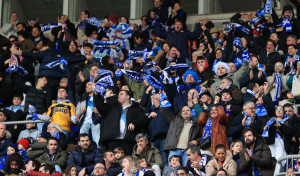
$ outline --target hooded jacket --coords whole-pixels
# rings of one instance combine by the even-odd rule
[[[213,79],[215,74],[216,73],[209,68],[209,64],[206,58],[204,56],[205,62],[205,66],[203,70],[199,70],[198,65],[197,67],[197,62],[196,64],[192,64],[193,71],[194,70],[197,74],[198,76],[202,83],[203,82],[204,82],[210,79]]]

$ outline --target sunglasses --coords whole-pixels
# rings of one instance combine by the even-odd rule
[[[10,43],[16,42],[15,41],[15,40],[11,40]]]

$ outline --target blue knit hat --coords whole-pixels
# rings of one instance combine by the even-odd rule
[[[186,82],[186,79],[187,75],[191,74],[192,75],[193,75],[195,82],[196,83],[197,83],[199,78],[198,79],[197,73],[191,70],[189,70],[185,72],[184,77],[184,82]]]

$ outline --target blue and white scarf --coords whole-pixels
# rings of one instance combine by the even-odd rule
[[[294,58],[296,63],[297,62],[300,60],[300,57],[296,54],[293,56],[288,56],[285,62],[284,68],[285,67],[287,67],[287,63],[289,59],[290,60],[292,58]],[[287,75],[295,74],[296,72],[294,68],[293,62],[290,61],[290,71]]]
[[[236,56],[234,60],[234,65],[235,63],[236,68],[238,68],[242,66],[243,61],[238,55],[238,53],[236,53]]]
[[[239,24],[235,23],[233,23],[233,25],[236,31],[242,34],[249,35],[251,34],[251,31],[247,28],[246,28],[243,26]]]
[[[144,82],[144,78],[145,74],[142,72],[132,71],[130,70],[120,69],[115,75],[117,78],[121,76],[123,75],[121,74],[123,74],[128,77],[132,79],[136,82],[138,83],[142,83]]]
[[[264,105],[259,105],[255,104],[256,110],[255,108],[255,113],[256,113],[258,117],[267,116],[268,116],[267,110],[266,109]]]
[[[241,113],[246,117],[245,128],[250,128],[251,126],[251,116],[246,114],[247,113],[243,112]]]
[[[133,30],[133,26],[132,28],[129,24],[119,23],[117,26],[115,23],[115,25],[111,27],[107,33],[107,35],[110,39],[114,41],[121,40],[129,39],[131,37]]]
[[[117,67],[124,68],[124,67],[123,63],[117,61],[116,63],[115,61],[115,64]]]
[[[267,0],[266,4],[265,4],[264,8],[263,8],[259,10],[258,11],[257,13],[256,11],[256,15],[259,17],[261,17],[266,14],[272,14],[272,1],[271,0]]]
[[[19,105],[15,107],[12,105],[6,109],[13,111],[14,112],[15,112],[21,109],[21,107],[23,106]]]
[[[229,22],[225,22],[224,26],[225,25],[224,31],[223,29],[223,33],[229,32],[228,33],[232,31],[232,24]]]
[[[29,114],[32,115],[32,120],[34,121],[40,118],[38,116],[36,113],[37,110],[36,109],[33,105],[29,104],[28,109]]]
[[[159,102],[160,100],[160,107],[163,108],[167,108],[172,106],[170,102],[169,103],[168,98],[162,91],[160,98]]]
[[[44,32],[52,29],[56,27],[62,26],[62,23],[49,23],[51,24],[46,24],[42,25],[41,30],[41,32]]]
[[[276,73],[276,72],[274,73],[275,77],[275,87],[274,102],[273,100],[274,105],[278,105],[279,100],[282,90],[282,78],[280,73]]]
[[[250,54],[248,50],[249,49],[247,49],[243,51],[242,55],[242,59],[244,63],[248,64],[250,60]]]
[[[94,40],[90,40],[93,42],[93,46],[96,47],[102,48],[109,47],[112,45],[116,45],[115,46],[121,47],[122,44],[122,48],[125,48],[126,43],[125,42],[121,40],[122,41],[95,41],[95,38]]]
[[[247,88],[246,92],[254,96],[255,96],[255,94],[252,90],[248,89]]]
[[[25,76],[29,73],[22,67],[17,65],[14,65],[10,67],[5,70],[6,72],[10,73],[18,71],[19,72],[24,76]]]
[[[180,78],[178,77],[180,76],[173,77],[169,76],[169,74],[165,71],[163,70],[161,75],[160,76],[160,81],[161,79],[163,83],[166,84],[173,84],[174,82],[177,83]]]
[[[212,70],[215,70],[216,65],[218,62],[222,62],[222,58],[216,59],[218,58],[214,59],[212,67]]]
[[[162,70],[166,71],[181,70],[186,70],[190,68],[187,64],[178,64],[170,66],[169,66]]]
[[[262,65],[260,63],[258,64],[258,68],[260,71],[261,69],[263,73],[266,77],[266,73]]]
[[[152,51],[148,52],[147,53],[147,49],[142,50],[144,51],[140,51],[130,50],[128,52],[128,58],[131,59],[136,59],[143,58],[143,59],[145,62],[147,58],[152,55]]]
[[[202,140],[206,138],[206,137],[210,137],[211,135],[211,131],[213,122],[211,118],[208,118],[205,126],[205,130],[203,136],[202,135]]]
[[[60,66],[61,69],[64,70],[64,66],[67,66],[68,65],[67,61],[63,58],[60,58],[59,60],[51,62],[47,64],[46,63],[46,67],[51,68],[58,66]]]
[[[105,88],[109,87],[113,87],[114,85],[113,81],[110,75],[106,75],[108,76],[105,76],[99,79],[95,84],[94,91],[101,94],[103,97],[103,93],[107,90]]]
[[[256,26],[258,24],[262,17],[261,16],[257,16],[259,17],[256,17],[249,21],[250,25],[252,25]]]
[[[158,64],[152,61],[148,62],[143,68],[143,71],[147,73],[148,75],[152,75],[150,74],[157,71],[157,69],[153,67],[156,66],[158,66],[156,65]]]
[[[263,136],[264,137],[268,137],[269,135],[269,129],[272,124],[276,121],[276,117],[273,117],[267,122],[266,127],[267,125],[267,129],[263,131],[262,137]]]
[[[290,19],[286,19],[284,18],[281,25],[283,28],[284,26],[286,30],[285,31],[286,33],[291,32],[292,32],[292,26],[290,22]]]
[[[155,78],[150,75],[146,75],[145,78],[148,83],[152,86],[161,90],[165,89],[164,88],[164,85],[159,81]]]

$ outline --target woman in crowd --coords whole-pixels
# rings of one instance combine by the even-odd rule
[[[207,175],[212,176],[216,176],[219,169],[223,169],[227,172],[228,176],[236,176],[237,169],[237,165],[235,161],[232,159],[232,155],[230,151],[226,151],[225,146],[221,144],[218,144],[215,148],[215,152],[214,156],[208,163],[205,168],[206,174]]]

